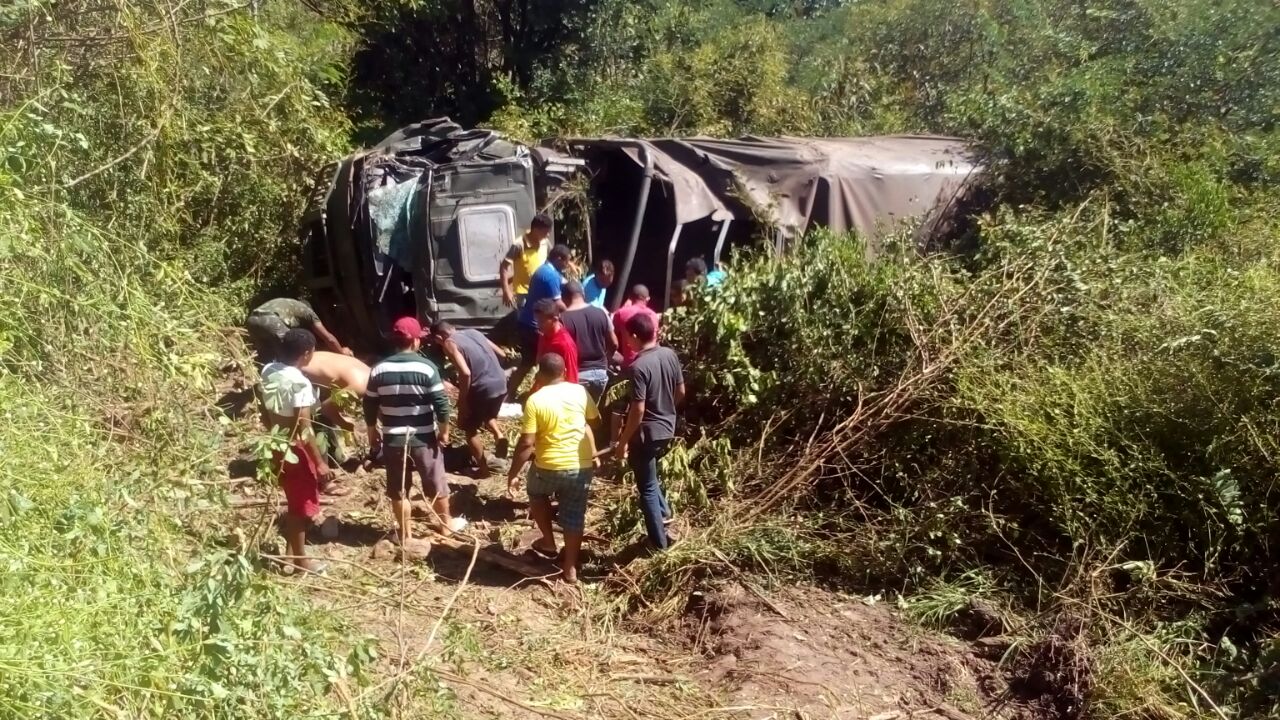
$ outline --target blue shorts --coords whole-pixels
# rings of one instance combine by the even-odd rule
[[[581,534],[584,530],[589,489],[593,474],[593,468],[574,470],[548,470],[540,468],[535,464],[528,473],[527,493],[531,499],[549,499],[554,496],[559,503],[557,518],[564,532]]]

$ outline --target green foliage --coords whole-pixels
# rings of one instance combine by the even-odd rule
[[[116,17],[65,5],[58,13],[23,15],[8,34],[16,45],[29,28],[37,44],[12,57],[14,76],[32,79],[0,87],[0,185],[9,185],[93,218],[103,217],[102,227],[120,236],[141,239],[158,258],[180,260],[196,282],[250,292],[265,284],[287,285],[293,278],[281,270],[293,267],[294,228],[313,169],[345,148],[346,121],[329,107],[344,78],[340,59],[346,40],[338,30],[307,18],[292,2],[265,3],[256,19],[231,2],[209,2],[173,10],[181,33],[161,32],[168,8],[124,4]],[[45,238],[20,231],[7,238],[11,248],[39,246]],[[68,35],[67,44],[37,40],[45,36]],[[96,42],[86,39],[96,32],[108,39]]]
[[[138,250],[79,229],[78,243],[100,242],[114,247],[111,284],[101,282],[101,273],[80,263],[70,227],[46,226],[46,236],[61,241],[41,248],[41,264],[0,268],[0,286],[8,303],[2,332],[14,340],[0,376],[0,408],[6,427],[0,438],[7,502],[0,514],[0,588],[10,600],[0,610],[1,708],[14,717],[171,717],[291,717],[326,706],[324,696],[334,682],[355,681],[370,658],[368,647],[335,642],[338,630],[266,581],[247,557],[200,545],[181,527],[184,519],[216,512],[216,498],[195,482],[223,476],[217,458],[222,426],[204,408],[213,384],[209,337],[216,337],[220,317],[207,307],[185,303],[153,276],[174,271]],[[63,286],[76,288],[74,301],[60,291]]]
[[[890,586],[982,571],[993,559],[1014,554],[1005,585],[1033,605],[1058,602],[1045,594],[1045,579],[1096,572],[1118,591],[1099,602],[1098,628],[1110,627],[1108,617],[1145,613],[1183,624],[1233,612],[1234,600],[1209,588],[1229,588],[1247,597],[1264,569],[1277,563],[1275,527],[1280,427],[1280,377],[1276,371],[1280,277],[1273,262],[1240,261],[1240,247],[1259,247],[1243,257],[1269,256],[1271,229],[1246,239],[1237,225],[1230,245],[1183,252],[1173,259],[1127,247],[1159,248],[1136,228],[1117,230],[1105,204],[1093,203],[1064,213],[1006,212],[984,220],[982,252],[964,260],[889,252],[869,261],[854,238],[815,236],[785,259],[760,258],[736,265],[725,284],[700,294],[667,325],[665,336],[685,354],[694,415],[714,423],[749,460],[765,442],[777,461],[739,481],[733,497],[746,504],[812,457],[813,438],[844,431],[838,421],[891,392],[911,393],[907,411],[863,418],[864,441],[851,454],[822,458],[819,481],[793,500],[811,513],[805,524],[831,536],[845,552],[811,551],[848,581]],[[1125,564],[1161,573],[1178,570],[1191,584],[1149,586],[1113,568]],[[928,617],[947,615],[963,595],[955,589],[926,591]],[[937,381],[927,384],[914,375],[917,360],[946,364]],[[1176,673],[1156,669],[1163,702],[1174,702]],[[1255,616],[1248,631],[1272,638],[1275,622]],[[1244,652],[1267,668],[1266,642]],[[1101,592],[1092,586],[1053,589],[1071,596]],[[1243,706],[1259,698],[1236,696]],[[1096,570],[1101,557],[1112,570]]]
[[[305,15],[291,2],[262,3],[255,14],[237,3],[213,1],[166,4],[23,3],[0,11],[0,43],[9,50],[0,59],[0,283],[0,452],[3,456],[0,536],[0,713],[7,717],[292,717],[333,712],[328,692],[337,685],[358,686],[372,660],[371,647],[264,577],[252,558],[223,548],[201,531],[220,511],[220,493],[207,481],[225,476],[221,415],[212,406],[219,365],[239,347],[222,333],[239,315],[236,306],[261,284],[290,282],[293,222],[311,166],[341,149],[347,126],[327,100],[341,76],[342,33]]]

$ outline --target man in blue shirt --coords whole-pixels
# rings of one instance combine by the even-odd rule
[[[525,301],[518,314],[518,324],[520,351],[520,362],[511,376],[508,388],[508,399],[515,401],[521,385],[529,372],[537,362],[537,350],[539,338],[537,319],[534,308],[541,299],[553,300],[562,312],[566,307],[561,297],[561,290],[564,280],[562,273],[570,264],[571,252],[567,245],[559,244],[550,249],[546,262],[531,275]]]
[[[615,267],[612,261],[603,257],[598,263],[594,273],[587,277],[583,283],[584,299],[587,304],[605,310],[605,301],[608,288],[613,284],[615,276]]]
[[[706,287],[713,287],[723,282],[727,276],[725,272],[719,269],[708,271],[707,263],[701,257],[696,257],[689,260],[685,266],[686,278],[687,283],[692,286],[705,282]]]

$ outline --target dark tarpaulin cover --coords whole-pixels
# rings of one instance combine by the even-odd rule
[[[511,142],[495,131],[483,129],[466,129],[446,117],[427,120],[404,127],[391,134],[369,150],[358,154],[363,155],[390,155],[408,164],[423,167],[478,160],[495,160],[505,158],[525,156],[528,151],[525,146]]]
[[[788,235],[800,234],[812,226],[825,226],[839,232],[854,230],[867,237],[874,237],[903,221],[920,218],[933,219],[944,213],[984,168],[967,142],[951,137],[905,135],[859,138],[746,137],[730,140],[703,138],[629,140],[613,138],[571,140],[572,147],[617,147],[642,166],[641,145],[653,156],[655,181],[666,186],[678,225],[709,217],[715,220],[740,219],[743,208],[768,221]]]

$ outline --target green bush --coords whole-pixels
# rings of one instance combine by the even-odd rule
[[[225,477],[224,419],[216,408],[218,371],[240,345],[223,328],[238,321],[247,295],[265,283],[290,283],[296,266],[291,228],[312,166],[340,149],[348,124],[331,109],[325,90],[337,79],[331,53],[344,45],[343,35],[285,2],[262,3],[256,15],[234,3],[98,4],[33,2],[0,11],[0,45],[23,48],[0,59],[0,218],[0,417],[0,452],[5,457],[0,506],[0,714],[8,717],[141,717],[260,718],[332,713],[331,688],[362,683],[372,647],[263,576],[253,557],[222,546],[222,534],[206,530],[225,511],[215,479]]]
[[[825,447],[814,439],[850,431],[840,423],[914,376],[917,358],[950,359],[936,382],[906,384],[913,401],[893,415],[865,415],[862,442],[818,458],[822,470],[786,505],[813,513],[805,523],[833,536],[844,554],[820,553],[850,583],[892,586],[1004,565],[1013,590],[1034,606],[1046,601],[1044,579],[1097,572],[1118,590],[1101,604],[1109,612],[1204,623],[1251,597],[1276,561],[1277,459],[1280,455],[1280,384],[1275,355],[1280,274],[1270,264],[1240,263],[1206,248],[1170,259],[1125,251],[1103,215],[1085,210],[1055,215],[1004,213],[985,222],[982,253],[965,261],[893,252],[868,261],[855,238],[813,236],[782,260],[764,257],[736,265],[725,285],[699,293],[669,324],[665,336],[685,354],[694,415],[715,423],[750,458],[763,432],[775,461],[761,474],[741,478],[724,499],[748,506]],[[1150,565],[1156,573],[1177,572],[1198,591],[1139,593],[1120,575],[1099,566]],[[1266,645],[1249,644],[1245,653],[1265,653]]]

